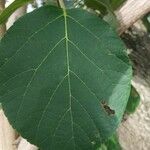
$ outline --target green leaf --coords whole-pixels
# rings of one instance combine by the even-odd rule
[[[112,136],[105,142],[106,148],[107,146],[107,150],[121,150],[121,145],[120,147],[118,136],[116,132],[115,134],[112,135],[114,136]]]
[[[120,5],[124,3],[126,0],[84,0],[86,5],[91,8],[95,10],[99,10],[102,14],[106,14],[107,11],[111,11],[109,12],[113,13],[113,11],[117,9]]]
[[[4,111],[13,127],[25,138],[32,143],[44,150],[93,150],[114,132],[122,118],[129,95],[130,91],[130,85],[132,70],[125,52],[125,47],[123,43],[114,31],[110,27],[107,23],[100,19],[96,16],[80,9],[64,10],[50,6],[45,6],[24,16],[20,19],[9,29],[7,33],[1,41],[0,46],[0,81],[1,85],[0,92],[0,98]]]
[[[121,150],[122,149],[119,143],[119,141],[117,133],[114,133],[107,141],[102,144],[101,144],[100,148],[96,149],[99,150]]]
[[[100,14],[104,14],[103,15],[107,13],[107,11],[106,7],[97,1],[95,0],[90,1],[92,0],[85,0],[85,5],[90,8],[94,10],[98,10],[102,13]]]
[[[148,13],[148,14],[144,16],[142,20],[144,25],[145,25],[146,28],[149,33],[150,31],[150,13]]]
[[[20,7],[31,1],[32,0],[16,0],[13,2],[5,9],[3,11],[0,15],[0,24],[4,23],[6,20],[7,22],[7,20],[12,14],[12,13]]]
[[[103,15],[107,13],[107,11],[113,12],[110,4],[109,0],[85,0],[85,4],[89,7],[95,10],[99,10]]]
[[[106,7],[109,11],[112,11],[111,7],[110,2],[109,0],[94,0],[97,2],[100,4],[101,4]]]
[[[104,20],[110,24],[112,28],[113,27],[117,31],[119,25],[116,17],[114,13],[112,8],[111,7],[109,0],[105,1],[103,0],[85,0],[85,4],[90,8],[91,8],[95,10],[99,10],[101,14],[102,15]]]
[[[113,10],[115,10],[122,4],[127,0],[110,0],[110,3]]]
[[[140,97],[138,93],[134,87],[132,86],[129,99],[127,105],[126,109],[126,113],[131,114],[135,112],[137,107],[139,106],[140,101]]]
[[[105,144],[101,144],[101,147],[96,150],[107,150],[107,146]]]
[[[110,7],[110,1],[108,0],[94,0],[92,1],[96,1],[100,4],[101,4],[107,8],[108,7]]]

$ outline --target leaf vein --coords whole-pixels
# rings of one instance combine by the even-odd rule
[[[0,66],[0,69],[5,66],[9,61],[10,63],[10,59],[11,61],[17,53],[21,50],[22,50],[23,47],[29,42],[32,37],[33,37],[38,33],[43,30],[50,24],[54,22],[58,19],[62,17],[62,15],[61,15],[57,17],[43,26],[43,27],[39,29],[33,33],[32,32],[31,36],[28,37],[26,41],[22,44],[20,48],[17,50],[16,51],[2,66]]]
[[[20,112],[24,99],[25,95],[26,96],[28,89],[30,86],[37,72],[40,67],[45,61],[51,53],[54,49],[55,51],[55,49],[64,39],[63,37],[60,41],[55,44],[55,45],[48,53],[40,63],[35,70],[33,74],[30,79],[30,80],[27,85],[25,91],[23,95],[23,97],[21,101],[21,103],[18,109],[16,117],[16,121],[15,122],[17,121],[17,118]]]
[[[7,82],[8,82],[14,78],[22,74],[32,71],[36,70],[32,68],[33,69],[29,69],[19,73],[14,76],[10,78],[0,86],[1,87],[7,84]]]
[[[97,40],[101,42],[100,38],[96,35],[89,29],[86,27],[73,17],[69,15],[66,16],[78,24],[83,28],[89,33],[92,35],[93,35],[93,37],[97,39]],[[114,54],[112,54],[112,52],[108,49],[107,49],[110,55],[111,53],[112,55],[113,56],[119,60],[120,61],[127,66],[129,66],[127,64]]]
[[[70,40],[69,41],[74,47],[75,45],[75,47],[85,58],[97,68],[98,68],[98,71],[99,69],[102,73],[104,71],[96,64],[91,60],[90,59],[86,54],[82,52],[82,51],[75,43]]]
[[[92,122],[99,135],[99,139],[100,137],[100,133],[98,127],[96,125],[94,120],[90,114],[86,109],[79,101],[80,100],[76,100],[78,99],[76,98],[73,96],[72,95],[73,98],[80,106],[86,113],[88,115]]]
[[[110,81],[110,83],[112,83],[112,85],[118,85],[119,83],[116,84],[116,83],[112,83],[112,80],[110,79],[109,75],[107,75],[107,73],[106,73],[107,70],[104,70],[101,68],[97,64],[96,65],[94,61],[90,60],[90,58],[85,53],[83,53],[83,51],[73,42],[71,40],[68,41],[78,50],[89,62],[92,63],[97,69],[100,70],[102,73],[106,74],[105,76],[106,76],[106,77]],[[122,75],[124,73],[118,72],[114,70],[114,72],[121,73]],[[113,71],[113,70],[110,70],[110,71]],[[109,70],[109,69],[108,69]]]
[[[42,120],[44,116],[44,115],[46,112],[46,111],[48,108],[52,100],[52,99],[59,88],[62,84],[65,79],[68,75],[68,74],[63,77],[63,78],[56,87],[49,100],[47,104],[44,109],[40,119],[38,123],[37,129],[35,137],[35,140],[37,140],[37,137],[40,126],[42,122]]]
[[[85,133],[90,143],[92,142],[90,138],[84,129],[77,123],[73,122],[74,126],[75,125],[83,131],[83,133]]]
[[[87,85],[75,72],[71,70],[70,71],[76,78],[77,76],[77,80],[78,79],[82,82],[92,95],[94,95],[97,100],[99,101],[99,99],[96,95]]]

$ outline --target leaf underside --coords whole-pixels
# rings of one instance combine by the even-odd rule
[[[91,150],[96,148],[100,143],[111,135],[117,127],[120,121],[128,99],[130,90],[130,83],[132,71],[125,52],[125,46],[110,27],[105,22],[93,15],[83,10],[78,9],[64,10],[50,6],[46,6],[26,15],[17,21],[8,31],[0,43],[0,82],[1,84],[0,91],[2,106],[11,124],[24,137],[29,141],[44,150]]]

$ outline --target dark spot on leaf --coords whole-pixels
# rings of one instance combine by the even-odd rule
[[[111,109],[105,101],[102,101],[101,104],[102,106],[109,116],[110,116],[115,114],[115,110]]]

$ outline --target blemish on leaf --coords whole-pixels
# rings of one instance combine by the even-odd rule
[[[94,145],[97,143],[94,141],[92,141],[91,144]]]
[[[114,115],[115,114],[115,110],[111,109],[109,105],[108,107],[108,104],[104,101],[102,101],[101,104],[104,109],[109,116]]]

